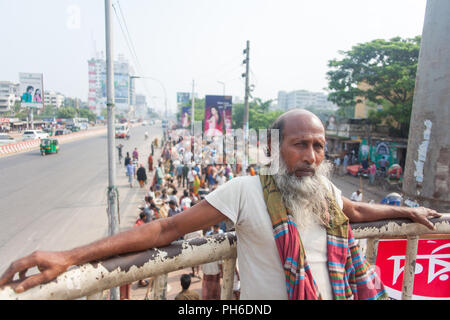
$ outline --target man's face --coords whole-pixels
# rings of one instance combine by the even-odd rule
[[[281,156],[285,163],[289,173],[299,178],[306,176],[313,176],[316,168],[320,165],[324,158],[325,134],[323,126],[319,119],[306,115],[297,114],[286,118],[283,131],[283,139],[280,148]]]

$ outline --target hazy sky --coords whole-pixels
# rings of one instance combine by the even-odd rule
[[[244,97],[244,81],[240,76],[245,70],[242,50],[250,39],[250,53],[251,83],[255,85],[254,96],[264,99],[275,99],[279,90],[296,90],[325,91],[327,84],[326,76],[328,60],[338,57],[338,50],[349,50],[353,45],[380,38],[387,39],[397,36],[404,37],[413,37],[422,33],[426,0],[120,0],[112,0],[116,7],[120,5],[140,63],[143,68],[137,68],[113,11],[114,35],[114,57],[123,54],[135,68],[136,74],[156,78],[163,83],[167,90],[169,110],[175,109],[177,91],[191,91],[194,78],[198,96],[223,93],[223,85],[217,81],[225,82],[226,94]],[[0,51],[0,80],[18,81],[18,72],[38,72],[44,74],[44,87],[67,95],[87,100],[88,82],[87,60],[97,51],[105,50],[104,23],[104,0],[0,0],[0,24],[2,47]],[[157,108],[162,108],[164,95],[160,84],[152,80],[136,80],[137,91],[146,94],[151,104]]]

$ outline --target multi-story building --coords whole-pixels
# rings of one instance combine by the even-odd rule
[[[147,115],[148,107],[146,99],[146,96],[142,94],[136,94],[135,96],[136,100],[135,101],[135,115],[140,117],[144,117]]]
[[[12,110],[16,101],[20,101],[20,84],[18,84],[8,81],[0,81],[0,113],[4,113],[9,112]]]
[[[99,115],[106,106],[106,62],[102,55],[98,55],[97,57],[88,60],[88,76],[89,82],[88,105],[90,109]],[[128,113],[131,102],[135,99],[131,99],[135,89],[130,86],[130,77],[133,73],[133,69],[125,58],[120,54],[118,60],[114,61],[114,93],[115,105],[118,111]]]
[[[291,109],[300,108],[306,108],[311,107],[323,109],[330,109],[334,110],[337,109],[337,106],[331,102],[327,100],[327,95],[323,93],[319,92],[312,92],[305,90],[290,91],[292,92],[280,91],[278,93],[278,99],[277,108],[286,111]]]
[[[47,105],[52,105],[56,107],[56,108],[60,108],[64,104],[65,96],[62,94],[58,92],[56,92],[52,90],[48,90],[44,91],[44,104]]]

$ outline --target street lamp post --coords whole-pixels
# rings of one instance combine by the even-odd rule
[[[161,86],[164,92],[165,106],[165,116],[167,119],[167,94],[166,89],[163,83],[159,80],[155,78],[151,77],[134,76],[130,76],[130,79],[138,79],[136,78],[143,79],[148,79],[153,80],[159,83]]]
[[[222,84],[223,88],[223,94],[225,97],[225,94],[226,90],[225,92],[226,84],[225,83],[221,81],[216,81],[221,84]]]

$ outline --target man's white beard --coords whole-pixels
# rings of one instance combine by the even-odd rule
[[[280,156],[279,163],[279,173],[274,175],[275,182],[281,194],[285,205],[291,212],[295,222],[300,229],[307,228],[313,223],[317,223],[322,225],[326,225],[328,219],[326,216],[326,197],[330,192],[323,182],[329,178],[332,167],[330,162],[324,161],[317,167],[313,166],[315,172],[313,176],[306,176],[299,178],[294,173],[289,173],[284,160]]]

